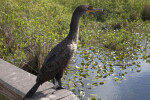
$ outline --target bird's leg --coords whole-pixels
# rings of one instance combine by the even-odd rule
[[[56,83],[56,81],[54,77],[53,80],[52,79],[54,86]]]
[[[55,77],[55,78],[58,83],[58,85],[56,89],[64,89],[64,87],[62,87],[62,84],[61,79],[63,75],[64,70],[60,70]]]
[[[52,81],[54,85],[52,88],[55,89],[59,86],[55,83],[57,83],[55,78],[54,77]]]
[[[58,83],[58,87],[55,89],[64,89],[66,88],[62,86],[62,83],[60,78],[58,81],[57,79]]]

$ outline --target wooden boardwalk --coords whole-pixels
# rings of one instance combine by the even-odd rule
[[[36,78],[37,77],[33,75],[11,64],[1,59],[0,60],[0,94],[2,94],[9,98],[9,99],[14,100],[21,100],[31,87],[35,84]],[[53,84],[49,82],[45,82],[47,83],[42,84],[37,91],[33,97],[34,98],[29,100],[80,100],[70,91],[65,89],[59,90],[52,89],[53,85]]]

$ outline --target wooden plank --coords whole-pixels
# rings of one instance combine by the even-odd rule
[[[11,64],[1,59],[0,60],[0,93],[4,95],[12,100],[21,100],[31,87],[35,84],[36,76],[33,75]],[[52,88],[53,86],[53,84],[49,82],[45,82],[47,83],[42,84],[34,95],[32,100],[55,100],[59,99],[64,100],[79,100],[71,91],[64,89],[56,91],[56,90]]]

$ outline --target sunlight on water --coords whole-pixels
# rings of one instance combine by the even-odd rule
[[[90,97],[94,97],[99,98],[103,100],[149,100],[150,96],[149,94],[150,92],[150,64],[145,61],[147,60],[140,59],[140,57],[136,60],[130,60],[128,61],[132,64],[124,68],[123,68],[117,65],[115,66],[114,64],[113,68],[114,70],[113,72],[109,71],[105,73],[104,72],[102,77],[98,79],[95,79],[98,73],[97,72],[97,71],[99,68],[100,70],[103,65],[103,62],[102,64],[101,60],[94,59],[90,64],[87,69],[89,70],[87,71],[85,66],[82,70],[82,65],[84,58],[81,57],[81,54],[77,54],[75,59],[75,63],[72,64],[73,71],[68,74],[66,78],[67,81],[68,78],[69,82],[68,89],[69,89],[74,86],[75,83],[76,87],[72,89],[75,91],[73,92],[77,95],[82,95],[82,97],[78,96],[83,100],[87,100]],[[80,76],[83,78],[75,78],[74,80],[74,76],[76,73],[80,73]],[[92,63],[94,62],[98,61],[97,62],[99,63]],[[105,72],[105,69],[102,69],[103,71]],[[97,69],[97,64],[99,66]],[[88,74],[90,74],[86,76],[87,72]],[[96,67],[93,67],[94,64]],[[64,83],[66,84],[68,82]],[[101,57],[103,56],[98,56]],[[133,64],[136,63],[138,64]],[[71,76],[71,80],[70,78]]]

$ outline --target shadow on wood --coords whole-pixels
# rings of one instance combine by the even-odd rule
[[[36,78],[37,77],[33,75],[11,64],[1,59],[0,60],[0,72],[1,70],[0,77],[0,94],[2,94],[12,100],[21,100],[31,87],[35,84]],[[53,84],[49,82],[45,82],[47,83],[42,84],[34,95],[32,100],[43,100],[41,99],[48,100],[55,100],[59,99],[64,100],[80,100],[70,91],[65,89],[59,90],[52,89],[53,85]]]

